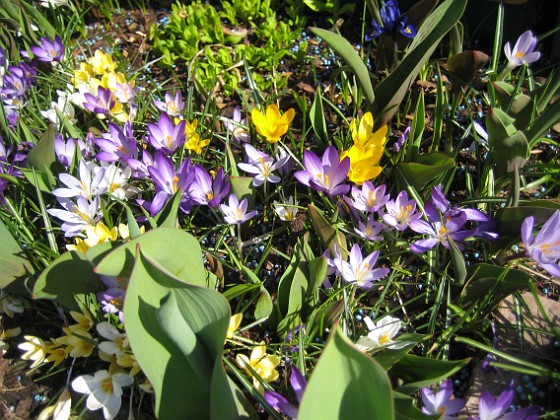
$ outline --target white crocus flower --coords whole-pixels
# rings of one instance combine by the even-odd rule
[[[30,368],[34,368],[38,366],[42,363],[46,356],[46,346],[44,342],[41,338],[33,336],[27,336],[26,334],[25,338],[26,342],[19,344],[18,347],[21,351],[22,350],[26,352],[21,356],[21,359],[26,360],[32,360],[33,362]]]
[[[51,192],[52,194],[59,198],[67,198],[81,196],[91,201],[94,197],[107,191],[107,184],[104,179],[105,173],[105,169],[100,167],[93,162],[87,162],[82,159],[79,166],[79,179],[67,173],[61,173],[59,176],[60,181],[65,184],[68,188],[57,188]]]
[[[119,412],[121,405],[122,388],[131,385],[134,381],[132,377],[123,373],[118,373],[112,374],[105,370],[101,370],[92,375],[83,375],[77,378],[72,381],[72,388],[77,392],[85,394],[89,394],[86,405],[89,410],[96,410],[103,408],[104,419],[113,419]]]
[[[383,347],[385,348],[398,349],[404,347],[410,343],[406,341],[398,342],[393,340],[398,333],[402,326],[401,320],[390,316],[386,316],[375,324],[369,317],[365,317],[364,320],[369,331],[367,336],[363,336],[356,342],[356,346],[362,351],[367,351]]]
[[[286,221],[293,221],[297,213],[297,209],[295,206],[293,196],[290,196],[286,204],[282,204],[276,201],[273,202],[275,212],[277,213],[281,220]]]
[[[289,156],[281,153],[276,160],[264,153],[259,151],[249,144],[244,144],[245,150],[248,160],[247,162],[238,163],[238,167],[242,170],[251,174],[254,175],[253,182],[253,186],[257,187],[268,181],[271,183],[278,183],[282,179],[278,176],[273,174],[272,172],[280,168],[288,162]]]
[[[57,102],[52,102],[50,110],[44,111],[40,111],[42,116],[47,119],[52,123],[55,130],[58,130],[62,122],[61,117],[66,120],[71,122],[73,125],[76,121],[75,116],[75,111],[73,106],[67,93],[62,91],[57,91],[59,96]]]
[[[139,192],[138,188],[129,185],[128,182],[132,175],[132,168],[128,166],[124,168],[118,167],[114,164],[110,164],[105,167],[104,182],[107,186],[107,192],[119,199],[127,199],[135,195]]]
[[[101,322],[96,326],[98,333],[109,341],[104,341],[99,344],[99,349],[108,354],[113,355],[118,358],[123,357],[130,349],[127,335],[118,331],[115,327],[107,322]]]

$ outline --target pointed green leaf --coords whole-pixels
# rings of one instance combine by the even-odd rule
[[[457,22],[461,18],[468,0],[446,0],[436,9],[430,15],[423,23],[403,59],[391,74],[375,88],[375,100],[370,109],[375,117],[376,124],[383,125],[389,123],[421,69],[426,64],[444,36]]]
[[[86,294],[98,292],[104,289],[103,285],[98,275],[94,273],[92,264],[87,260],[85,255],[81,253],[73,251],[69,251],[64,253],[54,261],[41,273],[34,286],[33,291],[33,298],[38,299],[51,299],[71,310],[81,310],[78,302],[84,302]]]
[[[352,45],[344,38],[339,34],[326,30],[314,27],[312,27],[311,31],[322,39],[342,58],[355,74],[367,100],[368,104],[372,104],[375,99],[375,94],[369,72],[366,66]]]
[[[0,219],[0,242],[2,245],[0,248],[0,289],[4,289],[9,288],[9,291],[23,293],[25,288],[22,282],[25,278],[29,277],[34,271],[20,245],[14,238],[4,223]]]
[[[357,350],[341,332],[339,328],[335,327],[321,356],[311,376],[299,408],[298,420],[309,420],[320,419],[324,420],[346,418],[386,420],[394,419],[393,404],[390,381],[385,371],[374,359]]]
[[[165,268],[169,272],[184,282],[206,287],[207,283],[207,273],[203,265],[201,248],[196,238],[186,232],[176,229],[163,227],[148,232],[120,246],[103,258],[94,270],[101,275],[130,277],[134,264],[134,258],[137,244],[141,245],[144,252],[150,255],[152,259]]]

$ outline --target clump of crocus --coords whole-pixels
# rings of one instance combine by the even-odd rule
[[[380,10],[381,20],[381,24],[374,19],[372,22],[372,27],[368,33],[365,36],[366,41],[370,41],[382,34],[387,34],[394,38],[399,33],[408,38],[413,38],[416,34],[416,28],[412,25],[408,23],[408,17],[401,15],[401,14],[396,0],[387,0]]]
[[[279,356],[266,354],[266,347],[263,343],[257,346],[253,349],[249,358],[242,354],[238,354],[236,358],[238,365],[242,368],[244,368],[247,374],[253,377],[253,385],[262,395],[264,392],[264,388],[260,381],[254,376],[254,374],[258,375],[262,380],[268,383],[275,381],[279,377],[279,373],[275,368],[279,365],[281,360]]]
[[[382,216],[383,220],[389,225],[395,228],[399,231],[404,231],[411,222],[422,217],[422,213],[416,212],[416,203],[414,199],[409,199],[408,193],[404,190],[399,193],[399,194],[395,200],[389,200],[385,205],[386,212]]]
[[[439,387],[438,391],[434,391],[428,387],[421,388],[422,404],[423,402],[422,412],[426,414],[435,415],[443,415],[442,420],[451,420],[455,418],[454,415],[460,412],[466,404],[466,400],[459,398],[453,398],[453,384],[451,379],[445,379]]]
[[[538,263],[540,267],[547,271],[551,275],[560,278],[560,268],[558,261],[560,258],[560,211],[556,211],[546,222],[536,236],[534,235],[535,225],[535,218],[532,216],[526,218],[523,223],[521,229],[521,238],[525,246],[527,256],[531,258]]]
[[[267,107],[265,115],[256,109],[253,109],[251,115],[253,123],[258,133],[264,137],[269,143],[277,143],[287,131],[295,115],[295,111],[292,107],[282,115],[276,104],[272,104]]]
[[[366,112],[358,124],[354,118],[351,123],[350,128],[354,144],[347,150],[341,153],[341,159],[348,157],[350,161],[350,166],[348,174],[349,180],[359,185],[378,176],[382,172],[382,167],[378,165],[383,154],[388,128],[386,125],[374,131],[374,121],[373,116],[370,112]]]

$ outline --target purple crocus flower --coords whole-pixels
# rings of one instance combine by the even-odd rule
[[[446,379],[440,386],[437,392],[435,392],[428,387],[421,388],[421,393],[423,406],[422,411],[423,413],[433,415],[443,415],[442,420],[451,420],[455,419],[454,414],[456,414],[462,410],[466,403],[465,399],[457,398],[453,398],[453,385],[451,379]]]
[[[533,63],[540,58],[540,52],[535,51],[537,44],[537,38],[531,31],[527,31],[520,35],[512,49],[509,42],[506,43],[504,47],[504,51],[508,60],[508,67],[511,69],[520,65]]]
[[[97,293],[97,297],[102,306],[102,309],[105,313],[118,314],[119,321],[124,322],[123,309],[125,297],[129,279],[124,277],[116,277],[100,276],[102,281],[108,288],[106,291]]]
[[[514,384],[513,379],[500,395],[496,398],[487,391],[484,391],[480,397],[479,402],[479,417],[469,419],[473,420],[534,420],[538,419],[540,411],[540,407],[536,406],[527,407],[519,410],[508,412],[515,395]]]
[[[318,191],[322,191],[326,193],[331,197],[336,195],[348,193],[350,186],[346,184],[340,184],[346,179],[350,166],[350,159],[347,157],[340,161],[337,149],[333,146],[329,146],[325,151],[321,159],[314,153],[308,150],[304,151],[304,169],[294,173],[294,177],[301,183]]]
[[[164,101],[159,100],[155,100],[153,102],[157,109],[171,116],[177,117],[181,116],[185,105],[183,101],[181,91],[177,91],[174,96],[168,92],[165,94]]]
[[[65,168],[69,168],[72,164],[76,149],[76,140],[70,138],[65,140],[63,134],[56,134],[54,140],[54,150],[58,160]]]
[[[361,237],[370,241],[382,241],[382,233],[387,228],[381,222],[375,221],[373,216],[371,213],[368,217],[367,222],[359,221],[358,224],[358,228],[354,229],[357,234]]]
[[[99,86],[97,91],[97,95],[95,96],[89,93],[84,93],[84,98],[86,101],[83,105],[85,109],[96,114],[100,118],[106,117],[111,115],[111,111],[116,106],[116,102],[111,90]]]
[[[228,204],[220,204],[220,208],[224,215],[224,220],[229,224],[241,224],[255,216],[257,213],[256,211],[252,211],[247,213],[248,201],[246,197],[240,201],[234,193],[229,196]]]
[[[277,183],[281,180],[279,176],[272,174],[272,172],[282,167],[290,157],[286,154],[285,154],[276,160],[265,153],[257,150],[249,144],[245,144],[245,150],[248,160],[247,162],[237,163],[239,168],[244,171],[254,175],[252,185],[257,187],[266,182]]]
[[[100,201],[99,196],[94,197],[93,201],[89,201],[82,196],[78,196],[75,202],[65,198],[59,198],[59,203],[63,206],[65,210],[57,209],[48,209],[47,212],[51,215],[63,221],[61,229],[65,233],[64,237],[72,237],[76,236],[81,232],[85,230],[87,226],[94,226],[100,220],[102,215],[100,205]]]
[[[149,133],[148,140],[153,147],[168,154],[174,153],[177,148],[183,146],[186,139],[185,128],[186,122],[182,121],[175,125],[169,115],[165,113],[162,113],[157,124],[149,123],[148,128]]]
[[[375,251],[364,258],[361,250],[358,244],[354,244],[351,250],[348,262],[344,261],[340,261],[342,265],[341,269],[342,277],[346,282],[355,283],[362,289],[368,289],[372,287],[374,281],[386,276],[390,270],[386,268],[379,268],[373,269],[379,256],[379,251]]]
[[[395,142],[392,147],[392,152],[396,153],[400,152],[406,141],[409,138],[411,130],[411,126],[408,126],[399,136],[397,140]]]
[[[477,209],[467,208],[459,208],[451,205],[447,199],[440,184],[434,187],[431,194],[430,200],[427,201],[425,205],[425,210],[429,218],[435,217],[439,218],[439,216],[431,216],[437,213],[434,208],[435,207],[442,213],[444,217],[452,217],[456,216],[460,213],[465,213],[467,221],[487,222],[491,219],[487,215]]]
[[[386,213],[382,214],[383,221],[389,225],[395,228],[399,231],[404,231],[407,227],[409,223],[422,217],[422,214],[416,212],[416,204],[415,200],[409,198],[407,192],[403,189],[399,194],[395,200],[389,200],[385,205]]]
[[[246,143],[250,140],[248,131],[246,127],[246,119],[242,118],[241,109],[238,105],[234,109],[232,119],[223,119],[223,123],[225,128],[232,136],[232,140],[238,143],[242,142]]]
[[[191,171],[190,159],[184,160],[176,171],[170,158],[164,155],[161,151],[155,153],[154,165],[147,168],[150,175],[156,185],[156,194],[150,206],[150,213],[153,215],[158,214],[170,198],[179,190],[186,191],[192,180],[193,173]]]
[[[461,250],[460,242],[469,237],[472,237],[476,230],[460,230],[467,222],[465,213],[461,213],[454,217],[446,217],[443,222],[437,221],[431,224],[423,220],[414,220],[410,222],[410,227],[413,231],[430,236],[430,238],[418,240],[411,245],[410,250],[416,253],[424,253],[433,248],[440,242],[445,248],[450,249],[449,239],[451,238]]]
[[[416,28],[410,24],[408,24],[408,17],[401,15],[401,14],[396,0],[387,0],[380,11],[382,24],[379,24],[376,20],[372,20],[372,28],[365,36],[365,41],[370,41],[378,37],[382,34],[387,34],[394,38],[399,33],[408,38],[413,38],[416,34]]]
[[[365,180],[361,187],[355,186],[352,187],[353,206],[360,211],[373,213],[380,209],[382,206],[386,204],[390,197],[386,192],[386,185],[383,184],[375,188],[370,180]]]
[[[44,62],[59,62],[63,59],[65,52],[63,43],[60,36],[56,35],[53,41],[43,36],[40,41],[40,45],[30,47],[31,52],[35,55],[38,60]]]
[[[188,193],[195,204],[202,205],[207,205],[210,207],[217,207],[229,192],[230,188],[229,182],[227,182],[226,177],[222,168],[219,169],[213,179],[207,171],[202,167],[198,165],[194,165],[194,179],[189,188]]]
[[[293,419],[297,418],[298,413],[298,409],[293,405],[283,396],[277,392],[269,391],[265,391],[264,398],[267,402],[270,405],[281,413],[286,415]],[[290,383],[299,403],[301,402],[307,383],[306,379],[300,371],[294,366],[292,366],[290,377]]]
[[[132,135],[132,124],[126,121],[124,130],[117,124],[110,122],[108,126],[109,133],[103,133],[101,138],[95,138],[95,143],[102,151],[96,154],[96,158],[103,162],[114,162],[121,161],[127,163],[131,159],[136,159],[138,152],[135,139]]]
[[[546,222],[536,236],[534,234],[535,217],[531,216],[527,217],[524,221],[521,228],[521,238],[525,246],[527,256],[538,262],[539,266],[555,277],[560,278],[560,268],[558,261],[560,258],[560,210],[556,210],[553,214]]]

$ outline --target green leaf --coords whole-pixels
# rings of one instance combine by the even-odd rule
[[[242,394],[229,382],[221,365],[221,354],[229,322],[230,312],[227,300],[218,293],[209,289],[188,284],[174,277],[143,252],[143,248],[138,245],[134,267],[125,298],[124,311],[127,322],[127,334],[133,351],[142,369],[152,384],[156,395],[156,413],[159,418],[210,418],[212,381],[219,382],[214,388],[227,393],[223,397],[224,410],[229,410],[230,418],[245,417],[239,408],[244,406]]]
[[[178,215],[179,208],[180,202],[182,198],[182,191],[177,191],[167,203],[164,207],[154,218],[157,223],[157,227],[164,227],[173,228],[177,227]]]
[[[458,247],[455,242],[451,237],[448,237],[448,242],[450,246],[450,250],[453,266],[455,271],[454,276],[454,285],[460,285],[464,284],[467,274],[466,264],[463,253]]]
[[[406,394],[417,391],[420,388],[444,380],[452,375],[470,362],[470,358],[456,361],[447,361],[422,357],[411,355],[407,355],[390,369],[391,377],[396,378],[405,383],[394,390],[401,393]]]
[[[324,142],[328,139],[328,130],[323,105],[323,101],[320,88],[318,88],[316,92],[314,100],[312,105],[310,109],[310,121],[317,138]]]
[[[313,33],[323,39],[346,63],[354,73],[363,91],[369,105],[373,104],[376,98],[368,69],[352,45],[344,38],[340,35],[330,31],[314,27],[310,28]]]
[[[469,267],[467,275],[467,281],[460,295],[459,302],[463,308],[469,306],[478,302],[482,299],[492,290],[492,296],[488,306],[491,308],[500,301],[511,294],[515,291],[528,288],[533,279],[528,273],[520,270],[483,263],[479,263]]]
[[[98,275],[94,273],[92,264],[87,260],[85,255],[81,253],[73,251],[69,251],[64,253],[51,263],[40,275],[33,288],[33,299],[47,299],[54,300],[66,308],[73,310],[80,310],[80,306],[78,302],[84,302],[86,294],[98,292],[104,289],[103,285]]]
[[[94,270],[100,275],[130,277],[134,264],[134,258],[137,244],[141,245],[144,252],[150,255],[152,259],[165,268],[170,273],[182,281],[200,286],[207,287],[207,274],[202,261],[202,252],[199,244],[195,237],[181,230],[163,227],[148,232],[120,246],[103,258]]]
[[[33,149],[28,154],[27,160],[29,167],[34,168],[36,172],[42,174],[43,181],[52,189],[49,192],[55,187],[56,180],[54,175],[64,171],[63,167],[57,160],[54,148],[54,131],[52,125],[49,125],[46,131]]]
[[[448,58],[447,62],[447,66],[452,76],[454,82],[464,85],[468,85],[472,80],[483,65],[489,60],[489,56],[481,51],[473,50],[469,50],[467,51],[463,51]]]
[[[346,418],[386,420],[394,419],[393,404],[390,381],[385,371],[375,360],[357,350],[341,332],[336,326],[312,374],[303,397],[299,410],[298,420],[309,420],[320,419],[324,420]]]
[[[340,255],[345,259],[349,254],[345,235],[330,224],[320,210],[312,204],[308,204],[308,208],[311,221],[314,228],[324,245],[329,248],[332,257],[334,254],[334,245],[337,245]]]
[[[532,215],[535,219],[535,224],[538,225],[543,223],[550,218],[555,211],[560,209],[560,200],[550,199],[533,200],[529,205],[525,205],[517,207],[499,208],[496,213],[495,219],[498,223],[495,229],[500,235],[519,236],[520,234],[522,222],[528,217]]]
[[[248,201],[248,208],[250,209],[254,208],[255,202],[255,190],[252,185],[253,178],[244,176],[230,176],[231,189],[231,193],[236,195],[240,201],[246,197]]]
[[[23,293],[25,289],[23,281],[31,275],[34,271],[18,242],[14,238],[4,223],[0,219],[0,242],[2,245],[0,248],[0,289],[7,289],[12,293],[16,292]]]
[[[423,23],[403,59],[391,74],[376,87],[374,94],[375,99],[370,108],[376,120],[376,124],[383,125],[389,123],[422,68],[426,64],[444,36],[460,19],[466,7],[467,0],[446,0],[437,8],[429,16]]]
[[[417,162],[403,162],[399,163],[398,167],[401,173],[406,179],[407,183],[413,186],[416,190],[420,191],[424,189],[424,187],[436,178],[454,167],[455,163],[452,158],[442,153],[437,152],[435,153],[429,153],[424,155],[420,155]]]

